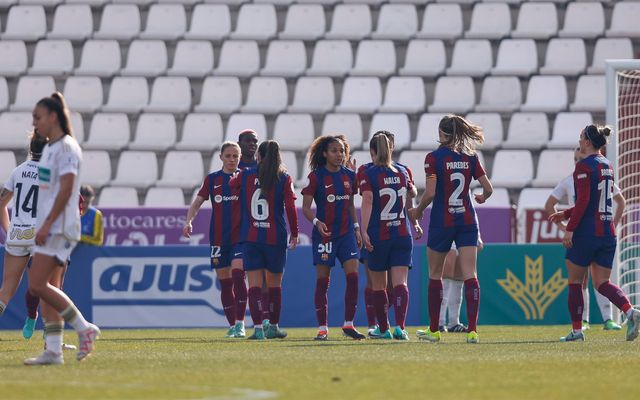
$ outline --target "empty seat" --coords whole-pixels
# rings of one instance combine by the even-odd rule
[[[126,67],[120,73],[125,76],[156,76],[162,74],[166,71],[168,62],[167,49],[164,41],[160,40],[134,40],[131,44],[128,51]]]
[[[586,49],[583,39],[552,39],[548,44],[547,48],[545,65],[540,68],[540,74],[551,75],[557,75],[574,76],[583,73],[586,67]]]
[[[429,112],[440,112],[459,113],[463,114],[468,112],[475,106],[475,91],[472,77],[442,77],[438,79],[435,88],[434,103],[428,108]]]
[[[606,37],[623,37],[640,38],[640,24],[638,24],[638,17],[640,14],[640,3],[636,2],[626,1],[624,2],[616,2],[613,11],[611,18],[611,23],[610,28],[606,32]]]
[[[107,151],[83,151],[82,172],[80,175],[80,183],[90,185],[94,187],[101,187],[108,184],[111,179],[111,162]]]
[[[92,113],[99,109],[103,103],[103,94],[102,83],[98,77],[79,77],[70,77],[65,81],[64,92],[65,99],[70,110],[85,113]]]
[[[9,40],[16,39],[28,41],[35,41],[45,36],[46,32],[46,20],[44,7],[40,5],[15,5],[10,8],[8,14],[6,21],[6,28],[4,33],[0,37],[4,40]]]
[[[7,108],[9,104],[9,93],[6,78],[0,76],[0,110],[3,110]]]
[[[146,150],[165,151],[175,144],[177,136],[177,130],[175,118],[172,114],[160,113],[146,113],[139,116],[134,142],[130,143],[129,148],[133,150]]]
[[[417,113],[425,110],[426,100],[426,95],[424,85],[422,78],[416,77],[402,77],[394,76],[389,79],[386,88],[383,105],[377,111],[386,112]]]
[[[601,112],[605,111],[606,107],[606,83],[604,75],[582,75],[578,80],[576,89],[575,100],[570,106],[570,111],[578,111]]]
[[[211,73],[214,65],[214,54],[212,45],[209,41],[197,40],[184,40],[178,42],[175,51],[173,66],[167,72],[168,75],[177,76],[183,76],[197,78],[201,78]]]
[[[447,69],[447,75],[453,75],[472,76],[477,77],[486,75],[492,69],[492,54],[490,40],[461,39],[456,41],[453,52],[451,67]]]
[[[94,30],[93,25],[93,19],[90,6],[87,4],[64,4],[57,7],[54,14],[52,31],[48,33],[47,38],[52,39],[84,40],[92,36]]]
[[[356,76],[372,76],[385,77],[394,74],[396,67],[396,54],[394,45],[391,40],[364,40],[359,42],[357,51],[355,64],[350,74]]]
[[[503,139],[503,127],[501,115],[497,113],[470,113],[466,115],[466,119],[471,122],[482,127],[484,135],[484,143],[479,147],[483,150],[492,150],[502,145]]]
[[[25,43],[20,40],[0,40],[0,75],[10,77],[18,76],[24,73],[27,68],[27,52]]]
[[[190,189],[202,183],[204,176],[204,166],[202,156],[199,151],[169,151],[166,156],[162,171],[162,177],[155,185],[162,187],[178,187],[186,189]]]
[[[242,103],[242,96],[240,82],[237,77],[207,77],[204,82],[202,90],[200,103],[193,109],[197,112],[212,112],[224,114],[228,114],[238,110]]]
[[[273,136],[273,140],[277,141],[280,145],[280,148],[285,150],[300,151],[307,150],[315,138],[315,132],[312,118],[310,114],[279,114],[275,121]]]
[[[103,77],[110,77],[116,74],[121,69],[121,55],[120,48],[116,40],[89,40],[84,43],[80,64],[75,71],[75,75],[85,75]]]
[[[13,111],[27,111],[31,112],[38,101],[44,97],[50,96],[56,89],[53,77],[49,76],[36,77],[34,76],[22,76],[18,82],[14,104],[9,108]]]
[[[111,182],[111,186],[127,186],[137,188],[146,188],[152,185],[157,181],[158,173],[158,167],[156,153],[152,151],[125,151],[120,154],[118,162],[116,175],[115,179]]]
[[[439,145],[439,124],[444,114],[438,114],[426,113],[421,115],[418,124],[416,138],[411,144],[411,149],[424,150],[429,150],[436,149]]]
[[[286,16],[284,29],[279,35],[280,39],[316,40],[324,35],[326,28],[326,21],[323,7],[319,4],[295,4],[288,7]]]
[[[81,144],[84,140],[85,136],[84,123],[82,115],[78,112],[70,111],[70,121],[72,128],[74,137],[76,138],[77,142]]]
[[[163,112],[180,114],[189,112],[191,105],[191,86],[188,78],[184,77],[158,77],[154,82],[151,93],[150,103],[143,109],[148,112]]]
[[[32,130],[32,116],[30,110],[27,112],[8,112],[0,113],[0,148],[5,149],[24,150],[28,148],[29,142],[29,135]]]
[[[103,107],[103,111],[133,113],[139,113],[148,103],[149,97],[147,80],[142,77],[116,77],[112,80],[107,104]]]
[[[530,79],[527,93],[526,102],[521,108],[522,111],[558,112],[562,110],[566,109],[568,101],[567,92],[566,81],[563,76],[534,76]]]
[[[567,176],[568,172],[574,169],[573,150],[545,150],[541,152],[538,162],[536,177],[531,184],[535,187],[552,187],[559,183],[564,178]]]
[[[275,37],[277,30],[277,19],[275,6],[271,4],[245,4],[241,6],[238,16],[236,30],[230,34],[231,39],[265,41]]]
[[[495,187],[516,188],[521,188],[528,185],[531,181],[533,177],[533,161],[531,153],[527,150],[499,150],[496,154],[493,162],[491,182]]]
[[[34,56],[34,61],[31,68],[27,71],[32,75],[50,75],[59,76],[67,74],[73,70],[74,64],[73,49],[70,41],[66,40],[42,40],[37,43]]]
[[[228,40],[223,43],[220,55],[219,67],[213,72],[217,75],[221,75],[247,77],[254,75],[258,72],[260,65],[260,61],[258,45],[256,41],[248,40],[236,40],[232,41]]]
[[[561,37],[590,38],[595,38],[603,35],[605,26],[605,19],[604,10],[600,2],[570,2],[566,10],[563,28],[557,35]]]
[[[133,4],[107,4],[103,9],[100,26],[99,30],[94,34],[94,38],[101,39],[130,40],[135,37],[140,33],[141,24],[140,17],[140,12],[137,6]]]
[[[320,76],[343,77],[349,72],[353,64],[353,55],[350,43],[346,40],[319,40],[315,45],[311,67],[307,71],[308,75]]]
[[[224,137],[222,120],[219,114],[206,114],[194,113],[188,115],[185,119],[182,130],[182,136],[180,141],[174,146],[179,150],[191,150],[208,151],[216,147],[223,142]]]
[[[332,114],[326,114],[324,118],[321,133],[323,135],[336,135],[343,134],[352,148],[360,148],[363,142],[363,131],[362,120],[358,114],[338,114],[334,113]]]
[[[140,38],[147,39],[175,40],[185,34],[187,27],[187,20],[184,6],[177,4],[153,4],[149,10],[145,30],[140,34]]]
[[[267,139],[267,128],[265,116],[262,114],[232,114],[229,119],[226,127],[225,136],[225,140],[236,141],[238,140],[238,134],[245,129],[251,129],[256,132],[258,138],[258,142],[261,142]]]
[[[417,38],[438,39],[452,40],[462,36],[463,24],[462,11],[459,4],[428,4],[425,10],[422,22],[422,28],[417,34]]]
[[[370,35],[372,30],[372,18],[369,6],[364,4],[339,4],[334,9],[330,31],[324,36],[328,39],[337,39],[360,40]]]
[[[412,76],[436,76],[444,72],[446,64],[446,57],[444,43],[440,40],[411,40],[408,44],[404,66],[398,70],[399,75]]]
[[[414,179],[415,186],[420,190],[424,189],[426,181],[424,178],[424,167],[425,155],[424,151],[416,150],[406,150],[401,153],[399,157],[398,162],[408,167],[412,172]]]
[[[288,94],[286,82],[284,78],[261,77],[255,77],[250,80],[246,103],[241,109],[242,112],[272,114],[276,114],[286,109],[288,102]]]
[[[0,184],[4,184],[9,178],[17,165],[15,155],[13,151],[0,151]]]
[[[86,149],[107,150],[118,151],[128,146],[131,134],[129,120],[126,114],[96,113],[93,118],[90,127],[90,131],[88,139],[82,146]]]
[[[508,191],[506,188],[495,188],[494,186],[492,196],[483,204],[474,203],[475,208],[481,207],[490,208],[511,208],[511,203]],[[481,194],[483,190],[482,188],[477,188],[472,191],[473,194]]]
[[[549,122],[546,114],[540,112],[536,113],[513,113],[510,120],[507,136],[507,140],[503,144],[503,148],[508,149],[527,149],[536,150],[541,148],[546,145],[549,140]]]
[[[407,40],[414,36],[418,29],[418,17],[415,5],[409,4],[383,4],[380,11],[376,30],[370,35],[375,39]]]
[[[584,127],[593,123],[592,115],[588,112],[563,112],[557,114],[553,127],[552,138],[548,145],[549,148],[563,148],[572,149],[577,146],[580,134]]]
[[[300,180],[300,177],[298,172],[298,168],[297,157],[293,151],[280,151],[283,166],[284,166],[291,178],[294,183]]]
[[[349,77],[344,82],[340,104],[334,109],[338,112],[359,113],[372,113],[381,105],[382,99],[382,90],[379,78],[369,77]]]
[[[184,34],[184,39],[220,41],[226,38],[230,34],[231,28],[231,18],[228,5],[224,4],[199,4],[194,7],[191,19],[191,24],[188,31]]]
[[[328,77],[302,77],[297,80],[292,105],[288,107],[288,112],[303,113],[323,114],[332,110],[335,104],[335,94],[334,85],[332,79]]]
[[[388,131],[394,134],[394,150],[400,150],[409,147],[411,139],[411,134],[409,120],[408,116],[403,113],[378,113],[373,116],[367,141],[371,139],[376,132],[381,130]],[[364,144],[365,149],[368,149],[368,143]]]
[[[536,72],[538,68],[538,63],[537,48],[534,39],[506,39],[501,41],[498,50],[496,65],[490,72],[494,75],[507,75],[528,76]]]
[[[487,77],[484,81],[480,102],[476,107],[476,111],[487,112],[496,112],[509,113],[520,108],[522,101],[522,93],[520,81],[517,77]]]
[[[266,76],[271,76],[294,77],[301,75],[305,71],[306,67],[307,59],[305,47],[303,42],[299,40],[274,40],[269,43],[267,53],[265,67],[261,70],[260,74]]]
[[[123,207],[127,208],[132,207],[138,207],[139,205],[136,189],[132,187],[106,187],[101,190],[98,200],[98,207]]]
[[[551,188],[524,188],[520,193],[517,206],[517,214],[520,218],[521,212],[527,209],[538,209],[542,208],[551,193],[553,189]]]
[[[185,207],[184,194],[181,188],[175,187],[151,187],[146,194],[144,204],[145,207],[156,207],[160,208],[169,207]]]
[[[465,33],[465,37],[470,38],[495,39],[500,39],[510,34],[511,30],[511,16],[508,4],[504,3],[475,3],[471,17],[470,29]]]
[[[208,171],[213,172],[221,170],[223,168],[223,164],[221,159],[220,158],[220,152],[216,150],[213,154],[212,158],[210,160]],[[203,203],[207,205],[208,202]]]
[[[66,0],[65,3],[68,4],[87,4],[91,6],[92,7],[101,7],[106,4],[109,0]]]
[[[558,30],[558,19],[556,7],[553,3],[548,3],[542,2],[538,3],[534,2],[530,3],[522,3],[519,11],[516,28],[511,34],[513,38],[547,39],[557,34]]]
[[[586,71],[590,74],[601,74],[605,73],[605,59],[629,59],[633,58],[633,46],[630,38],[601,38],[596,41],[593,57],[593,61],[591,65]]]

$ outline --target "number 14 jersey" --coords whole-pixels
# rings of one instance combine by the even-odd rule
[[[7,245],[18,246],[30,246],[34,245],[36,217],[36,212],[38,197],[38,162],[30,160],[23,163],[14,169],[8,181],[4,184],[4,188],[13,193],[13,206],[11,212],[11,218],[7,241]]]

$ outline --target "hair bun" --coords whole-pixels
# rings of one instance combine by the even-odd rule
[[[605,126],[601,128],[600,127],[600,132],[603,136],[608,137],[611,135],[612,131],[612,130],[609,126]]]

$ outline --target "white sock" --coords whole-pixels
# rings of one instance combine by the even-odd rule
[[[244,321],[242,320],[238,320],[237,319],[236,324],[241,324],[244,328]]]
[[[603,321],[605,321],[613,319],[612,314],[612,307],[611,303],[608,298],[604,296],[597,291],[595,293],[598,306],[602,315]]]
[[[626,315],[628,319],[632,318],[633,314],[635,310],[633,307],[629,309],[626,313]]]
[[[353,321],[345,321],[343,325],[343,326],[347,326],[350,327],[354,326]]]
[[[321,331],[328,331],[328,327],[326,326],[319,326],[318,330]]]
[[[84,331],[90,327],[89,323],[85,320],[82,314],[72,303],[69,307],[62,312],[60,314],[68,324],[72,326],[76,332]]]
[[[583,309],[582,320],[585,321],[589,322],[590,318],[589,319],[590,302],[590,298],[588,288],[582,288],[584,306]]]
[[[443,326],[446,325],[446,313],[449,293],[450,291],[452,279],[445,278],[442,280],[443,284],[443,296],[440,311],[439,326]]]
[[[451,283],[451,287],[448,302],[449,322],[449,326],[460,324],[460,311],[463,297],[463,293],[464,281],[452,280]]]
[[[46,325],[45,328],[45,344],[46,350],[54,353],[58,354],[62,353],[63,333],[63,323],[54,322]]]

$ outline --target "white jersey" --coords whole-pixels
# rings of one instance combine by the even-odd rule
[[[30,160],[21,164],[13,170],[8,180],[4,185],[5,189],[13,193],[12,206],[9,230],[7,237],[6,244],[12,246],[22,246],[26,247],[34,245],[37,203],[39,195],[38,176],[38,162]]]
[[[569,175],[560,182],[552,191],[551,196],[560,202],[566,199],[567,204],[572,208],[575,204],[575,190],[573,178],[573,175]],[[617,184],[614,183],[613,188],[613,197],[621,193],[621,191]]]
[[[80,233],[79,195],[80,189],[79,173],[82,160],[82,152],[76,140],[68,135],[64,135],[61,139],[46,145],[39,163],[39,183],[40,187],[38,199],[38,208],[36,230],[40,228],[50,213],[56,198],[60,190],[60,177],[67,174],[75,175],[74,184],[70,197],[64,209],[53,223],[50,230],[50,234],[61,234],[70,241],[80,241]]]

